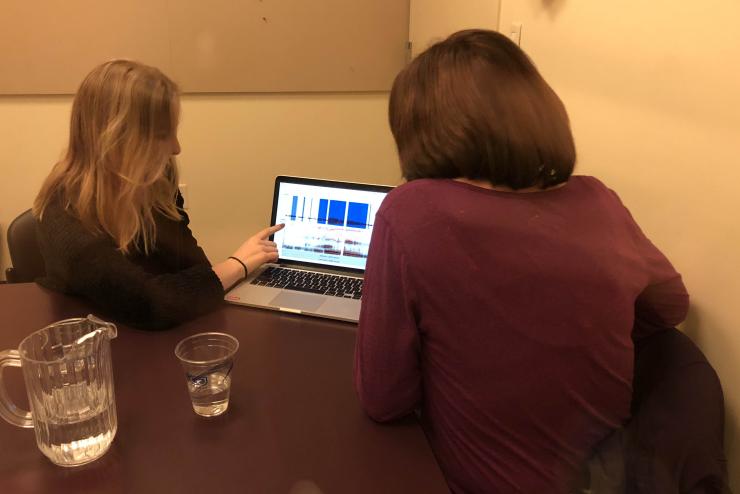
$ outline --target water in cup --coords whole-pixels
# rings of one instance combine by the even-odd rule
[[[188,379],[188,386],[194,410],[198,415],[209,417],[219,415],[226,411],[228,407],[231,378],[224,372],[215,372],[205,376],[207,379]]]
[[[195,413],[201,416],[210,417],[222,414],[228,409],[231,381],[231,373],[233,366],[233,359],[239,345],[238,340],[229,334],[210,332],[193,335],[180,341],[176,347],[175,353],[180,361],[186,376],[188,390]]]

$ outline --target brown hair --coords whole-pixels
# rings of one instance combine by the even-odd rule
[[[133,61],[115,60],[96,67],[83,81],[75,96],[72,109],[68,150],[64,158],[55,165],[43,185],[34,203],[34,214],[40,219],[48,205],[55,197],[91,231],[108,234],[124,253],[140,248],[147,252],[155,245],[156,231],[153,213],[157,211],[173,219],[180,218],[175,202],[177,190],[177,169],[173,158],[167,154],[161,142],[176,134],[179,92],[177,86],[159,70]]]
[[[429,48],[410,63],[395,79],[390,97],[389,114],[390,126],[397,145],[403,175],[408,180],[423,178],[464,178],[489,181],[495,185],[503,185],[516,189],[531,187],[548,188],[568,180],[575,165],[575,148],[567,114],[562,102],[541,76],[527,55],[508,38],[496,32],[483,30],[469,30],[456,33]]]

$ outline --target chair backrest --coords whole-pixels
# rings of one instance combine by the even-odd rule
[[[720,381],[716,373],[702,352],[687,335],[673,328],[655,333],[636,343],[632,409],[633,417],[627,428],[627,445],[625,453],[626,488],[629,493],[679,492],[684,493],[729,493],[723,440],[724,434],[724,399]]]
[[[632,417],[625,427],[616,431],[597,447],[594,455],[589,461],[590,489],[581,492],[613,494],[652,494],[661,493],[704,494],[731,494],[727,480],[727,464],[724,451],[724,400],[720,381],[716,373],[702,352],[687,335],[675,329],[658,330],[636,342],[632,408]]]
[[[31,282],[45,274],[45,265],[39,247],[36,235],[36,228],[37,222],[30,209],[21,214],[12,221],[8,228],[7,235],[8,246],[12,267],[6,270],[6,277],[8,282],[13,283]]]

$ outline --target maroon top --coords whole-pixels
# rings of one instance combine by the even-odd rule
[[[388,195],[377,214],[367,267],[355,359],[355,385],[364,408],[374,420],[389,421],[419,408],[428,438],[453,492],[565,492],[595,445],[629,418],[633,365],[633,324],[643,334],[651,328],[677,325],[685,317],[689,299],[679,274],[641,231],[615,193],[594,178],[577,175],[561,188],[531,193],[497,192],[450,180],[426,179],[403,184]]]

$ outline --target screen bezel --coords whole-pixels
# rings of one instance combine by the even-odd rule
[[[277,204],[279,196],[280,184],[284,183],[308,185],[346,189],[350,189],[373,192],[383,192],[387,193],[393,190],[393,186],[336,181],[323,179],[317,179],[289,176],[277,176],[275,180],[270,225],[274,225],[277,217]],[[325,269],[333,271],[356,274],[360,274],[364,273],[364,269],[333,266],[320,263],[305,261],[301,261],[290,259],[278,258],[277,263]],[[270,241],[274,240],[274,235],[270,235]]]

